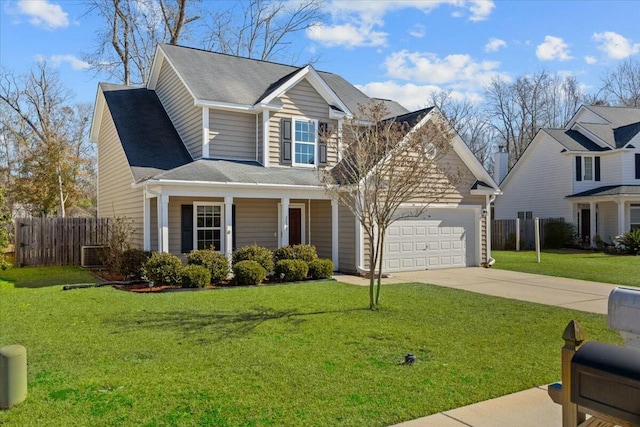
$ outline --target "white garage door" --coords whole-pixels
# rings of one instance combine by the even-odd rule
[[[476,265],[476,215],[473,209],[449,209],[435,208],[427,211],[418,217],[399,220],[389,227],[385,240],[384,263],[384,270],[390,272],[459,267]]]

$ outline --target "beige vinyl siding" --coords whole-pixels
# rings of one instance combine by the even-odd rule
[[[311,200],[311,207],[310,234],[311,238],[309,243],[315,246],[319,257],[324,258],[331,259],[332,255],[332,222],[331,213],[332,215],[331,201],[327,200]]]
[[[214,158],[248,160],[256,160],[256,115],[238,112],[234,112],[210,109],[209,118],[210,157]]]
[[[266,247],[273,250],[277,248],[278,244],[278,199],[234,199],[234,203],[236,212],[236,244],[237,248],[255,244]]]
[[[327,103],[311,85],[307,80],[302,80],[279,98],[282,103],[283,108],[271,116],[269,121],[270,129],[269,159],[270,165],[280,165],[280,124],[282,118],[299,117],[328,123],[329,128],[334,130],[334,136],[337,131],[338,121],[329,119],[329,107]],[[327,164],[330,165],[337,163],[336,143],[329,142],[327,148]],[[292,146],[292,157],[293,155],[293,144]]]
[[[156,88],[156,92],[173,124],[192,157],[197,159],[202,157],[202,134],[203,130],[202,115],[202,108],[194,106],[194,100],[186,88],[168,62],[164,61],[161,69]]]
[[[352,273],[357,273],[357,263],[355,251],[356,246],[355,217],[348,207],[341,205],[340,204],[338,217],[339,225],[339,236],[338,240],[339,246],[339,267],[341,272]]]
[[[480,265],[481,265],[487,262],[488,258],[487,249],[487,234],[486,221],[484,217],[480,222],[481,247],[481,252]]]
[[[257,146],[257,161],[263,165],[263,155],[264,149],[263,138],[263,123],[262,125],[263,117],[263,113],[259,113],[256,117],[256,121],[255,125],[257,134],[256,142]]]
[[[112,118],[108,108],[104,108],[101,122],[101,126],[98,138],[98,166],[99,174],[97,192],[98,203],[97,212],[99,217],[126,217],[132,219],[135,231],[130,242],[135,247],[142,248],[143,242],[143,191],[139,189],[132,189],[133,177]]]

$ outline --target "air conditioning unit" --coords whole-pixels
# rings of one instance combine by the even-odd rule
[[[104,266],[104,258],[105,250],[108,248],[105,246],[93,245],[95,246],[81,246],[81,266],[91,268]]]

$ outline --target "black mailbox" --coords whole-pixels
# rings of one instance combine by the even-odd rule
[[[640,350],[628,347],[622,347],[596,342],[587,342],[581,346],[571,360],[571,401],[580,406],[627,421],[631,423],[640,425]]]

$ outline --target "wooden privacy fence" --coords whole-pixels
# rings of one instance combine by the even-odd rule
[[[517,226],[518,220],[514,219],[508,219],[504,220],[491,220],[491,248],[494,250],[515,250],[515,240],[517,233]],[[519,219],[520,239],[520,250],[531,250],[535,248],[535,219]],[[541,248],[544,249],[545,231],[545,226],[550,223],[555,222],[564,222],[564,218],[548,218],[546,219],[540,219],[540,234]]]
[[[108,238],[110,219],[106,218],[16,218],[15,223],[15,261],[17,266],[81,265],[81,252],[82,246],[105,245]]]

